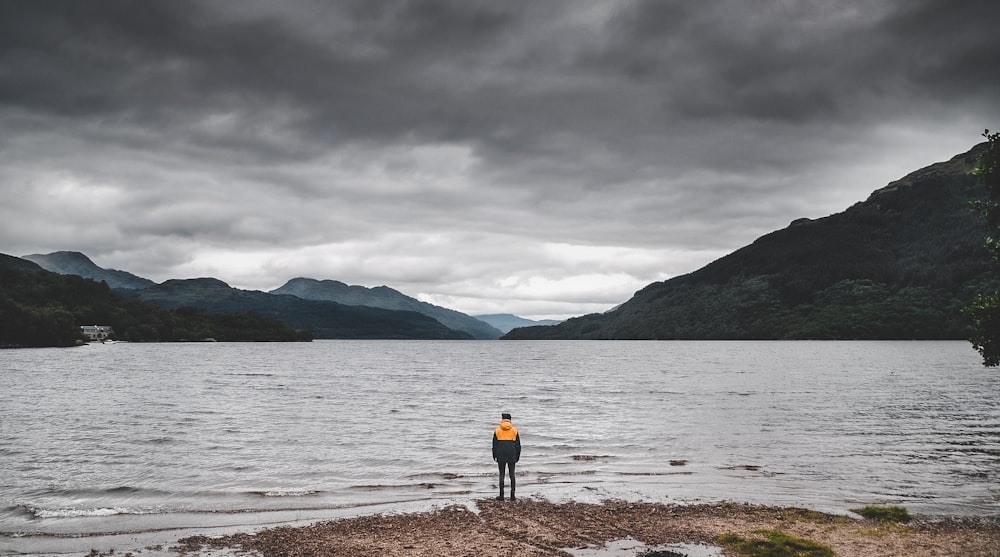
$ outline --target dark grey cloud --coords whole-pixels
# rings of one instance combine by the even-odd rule
[[[150,1],[0,0],[0,194],[0,232],[7,254],[79,249],[105,266],[127,268],[156,280],[209,273],[241,287],[270,288],[299,275],[370,285],[384,284],[460,310],[561,316],[608,309],[648,282],[687,272],[801,216],[818,217],[840,210],[902,174],[972,147],[983,127],[997,127],[1000,78],[989,58],[999,50],[1000,3],[984,1],[738,2],[734,0],[581,2],[391,1]]]
[[[609,66],[620,68],[626,77],[651,84],[661,90],[667,109],[684,117],[696,116],[727,121],[737,118],[794,122],[832,120],[839,123],[868,118],[887,111],[904,110],[909,105],[898,100],[981,101],[997,89],[997,76],[986,62],[1000,42],[985,22],[1000,19],[1000,7],[994,2],[768,2],[747,6],[731,1],[711,1],[694,4],[643,2],[624,12],[615,20],[612,47],[603,54]]]

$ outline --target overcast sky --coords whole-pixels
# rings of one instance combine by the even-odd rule
[[[0,0],[0,252],[15,255],[71,250],[84,252],[102,267],[123,269],[154,280],[214,276],[238,288],[269,290],[299,276],[370,286],[387,285],[416,298],[471,314],[512,313],[532,318],[560,318],[608,310],[647,284],[698,268],[800,217],[818,218],[843,210],[899,176],[972,148],[985,128],[1000,128],[1000,2],[948,0],[450,1],[93,1]]]

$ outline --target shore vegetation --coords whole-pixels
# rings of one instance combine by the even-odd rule
[[[867,519],[879,522],[892,523],[906,523],[911,522],[912,518],[907,509],[897,506],[876,506],[871,505],[860,508],[851,509],[851,511]]]
[[[828,546],[793,536],[777,530],[759,530],[751,533],[745,537],[737,534],[723,534],[719,539],[721,544],[746,557],[833,557],[833,550]]]

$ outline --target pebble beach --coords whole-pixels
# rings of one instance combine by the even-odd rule
[[[306,526],[272,528],[257,532],[216,537],[195,536],[182,539],[171,549],[181,555],[343,556],[368,557],[463,557],[467,556],[572,557],[582,555],[692,555],[681,551],[655,551],[656,547],[679,543],[707,550],[703,555],[739,555],[721,547],[719,540],[724,533],[752,537],[763,531],[779,531],[828,546],[840,557],[940,556],[993,557],[1000,554],[1000,521],[997,517],[949,519],[918,517],[908,523],[881,523],[851,516],[825,514],[809,510],[730,503],[679,505],[611,501],[598,504],[527,499],[515,501],[478,500],[473,507],[452,506],[421,513],[374,515],[320,522]],[[641,546],[615,552],[602,550],[618,540],[634,540]]]

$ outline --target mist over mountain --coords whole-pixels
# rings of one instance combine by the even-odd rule
[[[426,315],[452,329],[468,333],[472,338],[485,340],[498,339],[503,332],[488,323],[457,311],[422,302],[386,286],[370,288],[356,285],[350,285],[334,280],[319,280],[307,278],[295,278],[290,280],[280,288],[270,291],[271,294],[282,294],[293,295],[303,299],[331,301],[351,306],[365,306],[390,310],[411,311]]]
[[[86,324],[112,325],[119,339],[138,341],[170,341],[212,338],[219,340],[307,340],[313,338],[377,339],[436,339],[463,340],[473,338],[469,333],[449,328],[433,318],[417,312],[348,305],[322,300],[307,300],[294,296],[236,289],[215,278],[171,280],[158,284],[122,271],[105,272],[84,255],[76,252],[58,252],[45,256],[32,256],[58,271],[50,271],[27,259],[0,254],[0,316],[4,317],[0,332],[0,346],[70,346],[80,341],[80,326]],[[142,288],[123,287],[112,289],[106,276],[121,284],[150,284]]]
[[[104,281],[112,288],[140,289],[155,285],[154,281],[140,277],[128,272],[114,269],[105,269],[98,266],[83,253],[68,251],[59,251],[47,254],[34,254],[22,256],[26,260],[32,261],[48,271],[63,274],[75,275],[92,279],[99,282]]]
[[[968,339],[968,324],[960,310],[979,292],[1000,287],[998,268],[983,246],[984,227],[970,202],[987,197],[984,186],[970,172],[984,143],[967,152],[914,172],[873,192],[868,198],[842,212],[815,220],[801,219],[691,273],[648,285],[614,311],[572,318],[556,326],[519,328],[504,336],[508,339]]]
[[[216,312],[252,312],[272,317],[297,330],[311,330],[316,338],[455,339],[498,339],[502,333],[488,324],[456,311],[420,302],[388,287],[368,288],[348,285],[333,280],[294,279],[271,293],[236,289],[217,279],[209,278],[170,280],[160,284],[125,271],[104,269],[98,266],[83,253],[69,251],[60,251],[47,254],[35,254],[12,259],[38,269],[105,282],[125,298],[141,300],[169,309],[191,307]]]
[[[510,314],[486,314],[484,315],[475,315],[474,317],[489,324],[503,332],[505,334],[515,328],[533,326],[545,326],[559,324],[560,320],[532,320]]]

